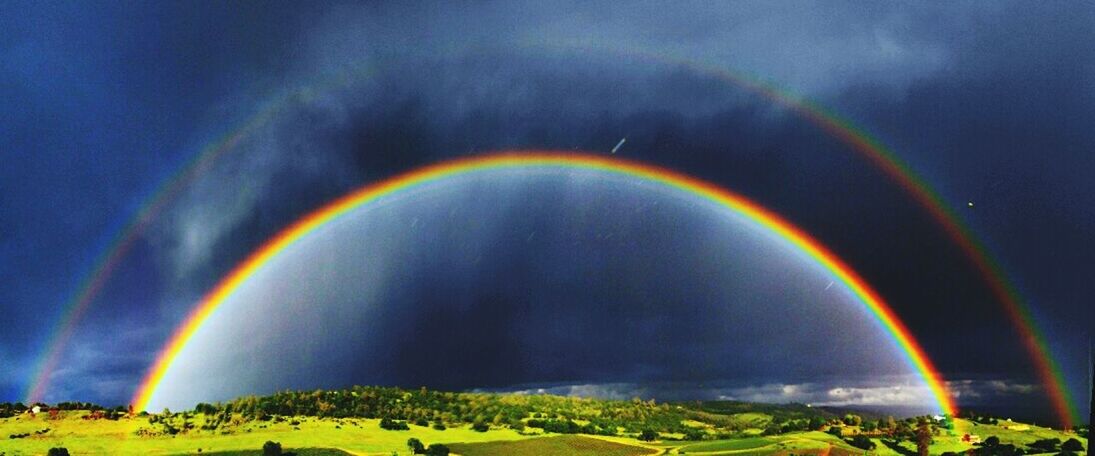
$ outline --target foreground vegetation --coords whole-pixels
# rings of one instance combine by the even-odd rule
[[[903,419],[868,416],[799,404],[779,405],[719,401],[666,404],[640,400],[618,401],[539,395],[456,393],[391,388],[359,387],[338,391],[285,392],[265,397],[245,397],[227,403],[201,404],[188,411],[135,414],[123,408],[105,409],[92,404],[64,403],[51,407],[41,403],[37,414],[20,404],[0,404],[0,456],[46,454],[52,449],[66,448],[70,454],[183,454],[262,455],[264,444],[284,448],[284,454],[321,455],[463,454],[467,456],[564,454],[569,455],[603,454],[624,456],[656,454],[746,455],[859,454],[900,455],[929,453],[1022,454],[1079,454],[1087,448],[1087,428],[1071,433],[987,417],[960,419],[923,417]]]

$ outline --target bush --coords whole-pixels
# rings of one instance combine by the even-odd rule
[[[267,441],[263,446],[263,456],[282,456],[282,448],[280,443],[271,441]]]
[[[1081,452],[1085,449],[1082,444],[1078,439],[1074,438],[1070,438],[1061,445],[1061,451]]]
[[[433,423],[432,428],[436,430],[442,431],[446,430],[446,427],[444,423],[440,421],[435,421],[437,422]]]
[[[478,421],[474,423],[473,424],[472,429],[478,432],[486,432],[489,430],[490,426],[485,422]]]
[[[659,432],[649,429],[647,429],[642,431],[638,437],[638,439],[642,441],[649,442],[656,440],[659,436]]]
[[[62,447],[58,448],[53,448],[49,449],[47,455],[50,456],[69,456],[69,451],[65,448]]]
[[[1029,444],[1030,448],[1037,450],[1037,452],[1053,452],[1057,451],[1061,443],[1059,439],[1055,438],[1048,438],[1046,439],[1041,439]]]
[[[396,421],[389,418],[382,418],[379,425],[382,429],[395,431],[402,430],[409,430],[409,426],[405,422],[401,421]]]
[[[426,449],[425,454],[428,456],[448,456],[450,452],[450,449],[444,445],[440,444],[432,444]]]
[[[863,435],[857,435],[848,441],[849,444],[857,448],[867,450],[871,450],[875,448],[876,444],[869,438]]]
[[[407,442],[407,446],[409,450],[411,450],[412,454],[425,454],[425,447],[419,439],[415,438],[410,438]]]

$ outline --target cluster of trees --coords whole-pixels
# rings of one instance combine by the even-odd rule
[[[156,428],[144,432],[174,434],[191,430],[190,416],[204,414],[201,430],[215,431],[226,425],[255,420],[264,421],[287,416],[311,416],[323,418],[359,418],[380,419],[382,428],[393,430],[407,429],[411,424],[443,430],[450,426],[471,425],[473,429],[484,432],[492,428],[508,428],[523,432],[527,426],[555,433],[609,435],[624,433],[635,435],[645,430],[660,434],[683,435],[686,440],[732,437],[750,427],[765,426],[768,435],[819,429],[829,423],[857,425],[874,430],[875,423],[866,423],[857,415],[840,416],[832,412],[799,404],[771,405],[729,401],[674,403],[657,403],[652,400],[609,400],[541,395],[439,392],[425,389],[412,390],[390,387],[357,387],[344,390],[286,391],[263,397],[248,396],[224,403],[198,403],[192,411],[174,414],[167,410],[149,420]],[[732,416],[746,411],[770,416],[771,420],[758,423],[745,422]],[[685,422],[699,422],[711,428],[712,432]]]
[[[159,425],[162,429],[162,434],[173,435],[181,433],[186,433],[196,428],[194,412],[187,412],[173,413],[167,408],[160,414],[147,415],[149,424],[155,426]],[[153,435],[156,433],[141,429],[137,430],[138,435]],[[209,426],[210,421],[208,415],[203,429],[216,429]]]
[[[600,427],[592,423],[581,425],[570,419],[548,419],[532,418],[525,423],[527,427],[543,429],[546,432],[565,434],[617,435],[616,429]]]
[[[948,416],[940,421],[928,416],[913,417],[902,420],[896,420],[892,417],[881,418],[875,421],[865,421],[857,415],[847,414],[842,419],[829,421],[829,433],[839,437],[845,437],[841,426],[858,426],[860,433],[844,440],[848,443],[860,449],[871,450],[877,446],[869,436],[883,437],[896,445],[903,441],[908,441],[916,444],[918,455],[927,455],[934,436],[940,435],[942,429],[952,428],[953,422]]]
[[[51,406],[44,403],[35,403],[28,406],[20,402],[13,403],[0,403],[0,418],[7,418],[22,414],[37,407],[41,410],[51,414],[54,419],[59,411],[69,411],[86,410],[94,413],[97,418],[116,420],[132,412],[125,406],[119,406],[108,408],[97,404],[86,402],[61,402]]]
[[[966,452],[967,455],[988,456],[1012,456],[1028,454],[1054,453],[1060,456],[1074,456],[1084,454],[1084,447],[1081,441],[1075,438],[1071,438],[1064,442],[1057,438],[1040,439],[1029,444],[1027,450],[1012,444],[1003,444],[997,436],[989,436],[979,446]],[[958,453],[946,452],[941,456],[958,456]]]
[[[1040,453],[1051,452],[1058,452],[1062,455],[1068,455],[1081,454],[1085,451],[1082,442],[1075,438],[1071,438],[1062,443],[1060,439],[1056,438],[1047,438],[1038,440],[1028,445],[1031,451]]]
[[[406,422],[402,421],[393,420],[389,418],[382,418],[379,425],[382,429],[389,430],[408,430],[410,429]]]
[[[28,407],[20,402],[14,403],[0,403],[0,418],[6,418],[18,415],[24,413],[28,410]]]
[[[704,433],[681,423],[690,420],[726,427],[733,423],[726,416],[709,413],[687,404],[663,404],[635,399],[628,401],[579,398],[544,395],[526,395],[440,392],[424,389],[414,390],[386,387],[359,387],[346,390],[297,392],[287,391],[264,397],[248,396],[227,403],[199,404],[194,411],[208,415],[238,414],[246,420],[279,416],[354,417],[380,419],[395,429],[410,423],[442,429],[452,425],[472,425],[475,430],[485,431],[493,427],[506,427],[521,431],[527,426],[541,428],[549,432],[615,435],[620,427],[635,432],[648,428],[663,433],[678,433],[702,437]],[[796,430],[807,425],[808,417],[799,424],[781,427],[781,431]]]

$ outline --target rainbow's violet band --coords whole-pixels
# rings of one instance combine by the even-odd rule
[[[956,410],[950,395],[937,371],[922,349],[893,311],[863,279],[839,258],[807,234],[768,210],[743,197],[711,184],[683,174],[650,165],[598,156],[555,152],[528,151],[500,153],[454,160],[418,169],[356,190],[305,216],[268,241],[234,269],[202,299],[173,334],[142,382],[132,401],[138,410],[146,410],[176,359],[203,325],[243,284],[282,252],[317,229],[354,210],[386,196],[451,177],[492,170],[549,168],[580,169],[627,176],[658,184],[717,204],[738,214],[781,239],[822,267],[838,281],[846,286],[877,320],[907,357],[907,362],[923,379],[929,387],[941,413],[954,414]]]

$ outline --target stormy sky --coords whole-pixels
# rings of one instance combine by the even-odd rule
[[[893,306],[965,403],[1048,409],[1029,356],[985,281],[927,211],[870,161],[799,114],[712,71],[721,67],[767,82],[837,113],[889,147],[936,191],[987,248],[1027,303],[1081,406],[1087,403],[1095,217],[1095,70],[1092,5],[1007,3],[904,6],[842,3],[599,3],[482,2],[471,4],[202,4],[52,5],[5,3],[0,10],[0,278],[0,400],[21,400],[67,306],[117,236],[159,189],[203,151],[217,149],[216,158],[182,186],[145,226],[78,324],[44,398],[125,403],[165,340],[195,302],[240,260],[292,221],[351,189],[436,161],[506,149],[562,149],[606,154],[624,136],[619,156],[669,167],[744,194],[800,226],[845,259]],[[578,394],[919,405],[925,393],[886,338],[846,295],[817,293],[829,283],[818,269],[725,213],[646,188],[591,176],[506,176],[419,194],[356,214],[339,230],[280,260],[236,298],[215,332],[197,341],[187,367],[213,370],[244,355],[255,368],[209,395],[216,399],[244,391],[370,383],[448,388],[563,391]],[[200,353],[198,346],[223,347],[249,334],[258,351]],[[278,353],[313,369],[280,369],[268,359]]]

